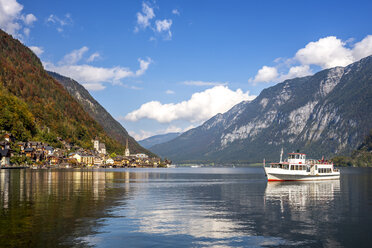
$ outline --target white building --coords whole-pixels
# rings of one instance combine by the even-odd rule
[[[129,146],[128,143],[128,138],[126,141],[126,146],[124,155],[127,157],[130,156]]]
[[[0,166],[10,166],[10,150],[8,149],[3,149],[5,150],[0,150]]]
[[[94,148],[98,153],[106,155],[106,148],[104,143],[100,143],[98,137],[97,137],[93,140],[92,141],[94,145]]]
[[[108,158],[110,159],[107,159],[105,163],[108,164],[112,164],[110,165],[114,164],[114,160],[112,158]]]

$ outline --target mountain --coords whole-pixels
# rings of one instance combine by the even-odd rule
[[[123,126],[110,115],[90,94],[82,85],[72,79],[53,72],[48,72],[48,74],[58,81],[69,93],[83,108],[90,116],[102,126],[105,131],[110,137],[118,142],[125,147],[127,138],[128,139],[128,143],[131,153],[145,153],[154,156],[153,154],[139,145],[128,133]]]
[[[179,136],[182,133],[175,132],[177,133],[170,133],[158,135],[152,136],[148,138],[138,141],[139,144],[144,147],[148,149],[155,145],[167,142]]]
[[[334,163],[338,166],[343,166],[364,167],[372,167],[372,128],[370,132],[365,138],[363,142],[358,148],[358,149],[352,152],[351,156],[337,156],[333,158]]]
[[[0,119],[0,130],[12,131],[18,140],[27,140],[34,139],[47,142],[56,146],[61,145],[57,137],[60,137],[69,142],[84,148],[93,148],[91,140],[97,135],[106,145],[107,151],[121,152],[126,148],[108,136],[103,129],[82,107],[64,88],[61,84],[47,74],[38,57],[28,48],[8,34],[0,29],[0,106],[1,110]]]
[[[235,106],[226,113],[216,115],[200,126],[184,133],[171,141],[151,147],[151,151],[177,162],[198,162],[202,161],[225,162],[258,162],[265,158],[269,161],[277,161],[279,157],[279,151],[283,147],[285,151],[290,152],[299,149],[315,159],[324,155],[328,157],[349,154],[360,145],[364,138],[372,127],[372,55],[346,67],[337,67],[321,71],[311,76],[287,80],[272,87],[263,90],[257,98],[250,102],[243,102]]]

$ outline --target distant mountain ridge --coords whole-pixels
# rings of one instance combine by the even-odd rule
[[[140,146],[128,133],[125,128],[108,113],[90,94],[83,86],[74,80],[70,78],[66,77],[54,72],[47,71],[49,75],[58,81],[70,94],[78,102],[79,102],[86,112],[101,125],[107,134],[112,138],[124,146],[126,145],[126,141],[128,138],[129,147],[131,153],[146,153],[151,155],[155,155],[149,151]]]
[[[153,152],[177,162],[197,162],[202,161],[225,162],[259,162],[264,158],[276,162],[281,146],[288,152],[300,149],[312,157],[326,156],[332,157],[336,154],[348,154],[360,145],[366,135],[372,127],[372,55],[345,67],[337,67],[321,71],[311,76],[287,80],[272,87],[263,90],[259,96],[251,102],[243,102],[235,106],[226,113],[216,115],[197,128],[192,129],[171,141],[152,147]]]
[[[176,132],[174,133],[170,133],[158,135],[152,136],[142,140],[138,141],[139,144],[145,148],[149,149],[150,148],[155,145],[164,143],[169,141],[179,136],[181,133]]]

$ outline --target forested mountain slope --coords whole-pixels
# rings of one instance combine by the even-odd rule
[[[18,139],[23,140],[37,137],[42,140],[54,144],[58,143],[57,137],[60,137],[69,142],[85,148],[92,147],[91,139],[96,136],[100,137],[101,141],[106,143],[107,150],[121,152],[125,148],[115,140],[109,137],[99,123],[96,122],[69,93],[65,90],[63,86],[50,76],[44,69],[39,59],[30,49],[26,47],[20,42],[0,29],[0,84],[2,97],[0,109],[9,109],[9,105],[5,105],[10,102],[17,108],[21,107],[27,116],[27,118],[12,117],[19,120],[15,125],[24,126],[19,128],[26,130],[26,135],[16,134]],[[8,129],[9,125],[5,124],[4,118],[1,123],[0,129]],[[29,120],[33,120],[34,125],[30,125],[21,120]],[[3,115],[6,120],[10,116]],[[6,101],[2,99],[9,98]],[[13,129],[5,131],[15,130],[13,126]]]

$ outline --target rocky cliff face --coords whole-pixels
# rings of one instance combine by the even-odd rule
[[[240,103],[224,114],[218,114],[200,126],[185,133],[172,141],[152,147],[152,151],[176,161],[259,162],[264,158],[268,160],[276,160],[282,146],[288,152],[299,149],[312,157],[325,156],[331,157],[337,154],[347,154],[358,146],[372,127],[372,55],[346,67],[338,67],[321,71],[312,76],[287,80],[265,90],[253,101]]]
[[[77,82],[69,78],[63,76],[59,74],[52,72],[48,72],[48,74],[58,81],[76,100],[90,116],[94,119],[103,127],[105,131],[109,136],[117,141],[121,144],[125,146],[126,144],[126,139],[128,138],[129,147],[131,153],[146,153],[152,155],[153,154],[139,145],[128,133],[123,126],[110,115],[89,93],[84,87]]]

